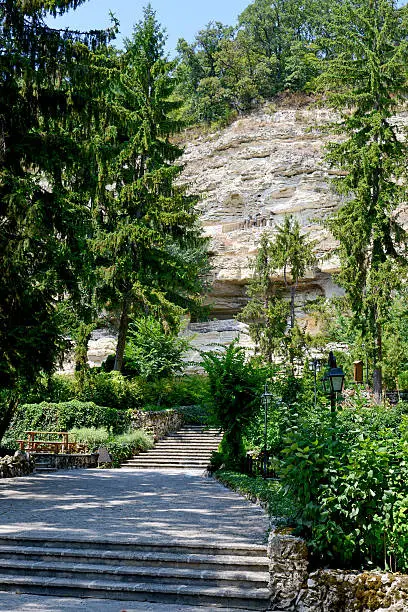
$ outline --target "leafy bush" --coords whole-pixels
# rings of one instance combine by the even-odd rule
[[[140,409],[147,405],[168,407],[196,405],[205,403],[207,397],[208,377],[200,375],[189,375],[165,378],[155,381],[147,381],[141,378],[129,378],[117,372],[104,372],[96,368],[91,370],[85,379],[81,390],[78,389],[74,376],[70,375],[55,375],[49,378],[44,377],[36,388],[29,395],[25,396],[24,404],[38,404],[42,402],[55,403],[70,401],[75,399],[86,402],[93,402],[100,406],[108,406],[119,410]]]
[[[209,387],[209,380],[207,376],[201,375],[184,375],[171,378],[162,379],[146,383],[144,387],[144,398],[146,404],[161,406],[168,408],[180,406],[202,405],[208,403]]]
[[[153,440],[147,433],[142,430],[137,430],[133,432],[116,437],[106,445],[107,449],[112,458],[112,462],[115,467],[119,467],[122,462],[133,457],[133,456],[141,451],[147,450],[153,447]]]
[[[270,516],[274,517],[274,523],[294,524],[295,517],[299,510],[295,501],[290,494],[285,493],[280,482],[276,480],[266,480],[261,477],[254,478],[245,474],[230,471],[220,470],[215,473],[215,477],[223,484],[229,488],[245,496],[253,501],[260,501],[266,508]]]
[[[381,567],[393,570],[408,570],[408,441],[406,437],[407,408],[404,404],[388,408],[370,405],[366,399],[357,396],[344,404],[343,409],[338,411],[334,428],[327,411],[318,410],[318,426],[316,416],[292,421],[281,457],[280,470],[283,485],[293,496],[301,509],[298,516],[299,531],[308,538],[311,550],[316,559],[336,565],[354,567]]]
[[[189,346],[188,341],[174,334],[164,330],[160,322],[152,316],[148,316],[138,319],[130,324],[128,334],[125,353],[126,359],[126,372],[135,375],[139,375],[147,380],[167,377],[183,371],[185,364],[182,358]]]
[[[260,393],[265,374],[250,363],[246,362],[244,350],[234,342],[222,353],[204,353],[203,358],[203,365],[208,374],[210,395],[210,415],[214,424],[224,431],[224,436],[220,446],[226,468],[231,469],[238,469],[242,464],[245,452],[243,438],[248,427],[254,415],[260,406]]]
[[[140,379],[129,379],[118,372],[114,371],[109,373],[92,371],[86,379],[82,389],[78,394],[78,398],[84,401],[91,401],[99,405],[104,405],[121,410],[142,408],[144,401],[144,382]]]
[[[99,428],[87,427],[89,428],[74,428],[69,432],[74,440],[87,445],[89,452],[94,452],[102,445],[106,447],[112,459],[112,463],[114,467],[120,467],[121,462],[125,461],[141,451],[147,450],[153,447],[153,440],[144,430],[136,430],[132,432],[119,435],[113,435],[105,427]]]
[[[83,402],[76,399],[69,402],[30,404],[20,405],[5,437],[12,437],[16,439],[24,436],[24,431],[31,430],[58,431],[66,431],[76,427],[103,427],[110,428],[114,431],[120,432],[127,428],[129,423],[127,414],[110,407],[99,406],[92,402]]]
[[[85,427],[81,428],[74,428],[69,431],[70,436],[70,440],[77,442],[86,444],[93,449],[107,443],[110,437],[110,434],[106,427],[92,428],[94,427]]]

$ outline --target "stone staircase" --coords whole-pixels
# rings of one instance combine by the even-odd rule
[[[0,536],[0,591],[28,593],[44,595],[154,602],[169,604],[220,607],[230,610],[269,610],[270,593],[268,588],[269,574],[269,561],[266,555],[266,547],[258,544],[218,544],[191,542],[177,544],[170,542],[119,542],[115,540],[68,540],[55,538],[49,539],[19,536]]]
[[[142,469],[155,469],[172,468],[189,469],[194,468],[199,469],[203,469],[207,468],[212,452],[217,449],[222,437],[216,429],[207,429],[203,426],[198,426],[189,425],[169,435],[156,443],[153,449],[135,456],[134,458],[123,463],[123,467],[132,467]]]
[[[34,471],[37,473],[43,473],[56,472],[57,468],[51,464],[51,460],[48,454],[43,455],[42,457],[41,453],[33,453],[32,455],[35,461],[35,467]]]

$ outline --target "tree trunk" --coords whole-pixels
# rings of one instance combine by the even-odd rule
[[[290,314],[290,325],[291,329],[294,329],[295,325],[295,300],[296,286],[292,284],[291,289],[291,293]]]
[[[9,426],[11,421],[14,414],[17,409],[19,403],[19,399],[16,396],[12,395],[4,402],[2,411],[0,423],[0,441],[1,441],[6,431]]]
[[[373,376],[373,388],[374,398],[377,404],[381,403],[382,397],[382,369],[380,364],[382,360],[382,333],[381,324],[377,323],[376,326],[376,337],[375,341],[376,343],[375,360]]]
[[[121,316],[120,320],[118,337],[114,367],[114,371],[121,371],[123,364],[124,354],[126,342],[126,338],[129,322],[130,301],[129,297],[125,297],[123,302]]]

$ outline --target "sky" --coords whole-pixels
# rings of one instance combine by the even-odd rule
[[[168,32],[167,51],[173,56],[179,37],[192,42],[197,32],[211,21],[219,21],[226,25],[235,25],[238,16],[252,0],[151,0],[152,7],[156,12],[157,19]],[[115,43],[118,47],[122,47],[122,37],[128,37],[132,34],[133,25],[143,17],[143,7],[148,4],[148,0],[89,0],[75,10],[55,19],[48,17],[47,22],[50,27],[77,29],[83,31],[91,29],[104,29],[110,25],[109,13],[110,9],[120,21],[120,33]]]

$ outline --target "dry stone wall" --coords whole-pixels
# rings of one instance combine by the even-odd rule
[[[408,575],[374,572],[365,572],[325,569],[321,569],[308,573],[308,557],[306,544],[302,539],[272,530],[268,544],[268,555],[270,559],[270,586],[272,601],[272,609],[291,612],[402,612],[408,610]]]
[[[0,459],[0,478],[10,478],[24,476],[33,472],[35,465],[34,459],[28,454],[21,451],[16,451],[12,457],[8,455]]]

